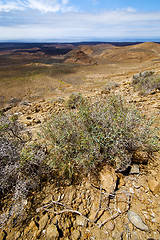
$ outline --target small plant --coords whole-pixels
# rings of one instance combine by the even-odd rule
[[[18,219],[22,217],[25,209],[25,200],[30,192],[34,190],[38,189],[42,182],[46,180],[47,176],[49,176],[49,172],[48,167],[45,163],[45,150],[43,147],[36,144],[32,144],[25,146],[31,139],[31,135],[24,128],[16,119],[11,117],[11,120],[4,116],[0,117],[0,200],[2,200],[4,196],[8,196],[9,198],[10,211],[6,213],[0,215],[0,219],[1,225],[4,225],[14,214],[14,218],[18,220]]]
[[[120,85],[118,83],[114,82],[108,82],[105,87],[101,92],[101,94],[107,94],[111,92],[111,90],[112,90],[118,87]]]
[[[108,82],[105,87],[105,90],[108,91],[109,91],[118,87],[119,85],[119,83],[113,82]]]
[[[69,98],[67,102],[67,107],[70,109],[74,109],[78,107],[84,100],[81,94],[79,93],[72,93]]]
[[[137,109],[128,106],[120,96],[111,96],[104,102],[99,101],[93,104],[87,100],[82,104],[80,104],[77,110],[73,110],[53,116],[43,125],[42,132],[43,132],[42,137],[47,143],[49,151],[48,159],[46,161],[47,164],[56,171],[59,175],[64,176],[72,180],[76,174],[83,175],[104,164],[112,164],[119,171],[124,171],[134,160],[134,154],[140,150],[146,152],[148,156],[158,149],[157,144],[157,139],[154,133],[151,129],[152,122],[147,120],[141,116]]]
[[[145,95],[149,94],[154,91],[159,90],[160,90],[160,75],[156,74],[152,71],[146,71],[141,73],[133,75],[132,82],[133,87],[134,85],[134,90],[137,91],[139,91],[141,95]]]

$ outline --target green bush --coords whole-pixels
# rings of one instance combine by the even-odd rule
[[[105,87],[105,90],[108,91],[109,91],[118,87],[119,85],[119,83],[113,82],[108,82]]]
[[[139,91],[141,95],[146,95],[154,91],[159,90],[160,90],[160,75],[153,73],[155,72],[150,71],[146,71],[138,74],[135,74],[132,79],[132,84],[134,88],[135,91]]]
[[[59,174],[68,178],[71,180],[76,174],[83,175],[104,164],[112,164],[119,171],[123,171],[127,169],[127,167],[131,165],[135,152],[140,151],[146,152],[148,156],[158,149],[157,144],[157,138],[151,128],[152,121],[149,121],[143,117],[141,115],[138,111],[132,107],[129,107],[120,96],[111,96],[105,101],[99,101],[93,104],[87,100],[82,104],[80,104],[78,109],[64,112],[52,117],[43,125],[42,132],[42,137],[45,141],[49,150],[49,154],[46,163]]]
[[[69,98],[67,102],[67,107],[70,109],[74,109],[78,107],[81,103],[83,103],[84,100],[81,94],[79,93],[75,93],[77,92],[73,93],[72,93]]]

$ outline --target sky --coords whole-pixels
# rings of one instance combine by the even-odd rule
[[[129,0],[131,1],[123,0],[17,0],[13,1],[5,0],[0,0],[0,42],[11,41],[23,41],[48,42],[57,41],[62,42],[85,41],[123,41],[127,40],[134,41],[143,41],[147,40],[156,41],[160,41],[160,0]]]

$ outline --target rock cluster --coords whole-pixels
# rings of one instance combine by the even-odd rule
[[[128,176],[123,176],[123,182],[122,179],[122,174],[116,174],[113,169],[110,169],[105,167],[95,179],[85,179],[81,184],[77,185],[57,188],[54,184],[49,184],[44,187],[42,193],[38,193],[37,199],[42,199],[38,204],[36,211],[29,223],[26,222],[22,228],[15,227],[11,228],[8,232],[7,228],[0,232],[1,239],[11,240],[14,239],[44,239],[48,240],[55,239],[71,239],[75,240],[82,239],[97,239],[95,240],[104,239],[122,239],[120,238],[127,239],[127,235],[134,239],[146,239],[146,236],[157,240],[160,235],[160,217],[160,207],[159,192],[158,190],[154,191],[153,182],[157,182],[159,176],[157,171],[154,172],[155,178],[150,173],[147,177],[141,170],[139,176],[139,172],[132,172],[132,170]],[[152,178],[156,180],[149,180]]]

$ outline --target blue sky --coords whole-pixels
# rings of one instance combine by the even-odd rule
[[[150,40],[160,40],[160,0],[154,0],[150,1],[144,0],[95,0],[18,0],[13,1],[5,0],[0,0],[0,41],[80,41],[101,40],[105,41],[124,40],[126,39],[131,40],[141,40],[145,39]]]

